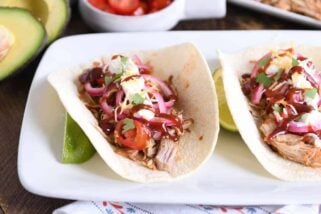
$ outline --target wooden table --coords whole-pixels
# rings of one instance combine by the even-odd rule
[[[19,181],[17,175],[17,152],[21,123],[29,89],[34,73],[42,56],[41,55],[16,75],[0,83],[0,152],[0,214],[5,213],[42,213],[50,213],[55,209],[71,202],[67,200],[55,199],[47,198],[34,195],[24,190]],[[276,18],[231,5],[228,5],[227,17],[217,20],[212,19],[192,21],[185,21],[178,24],[173,30],[214,30],[237,29],[308,29],[306,26]],[[75,5],[70,22],[64,34],[69,35],[94,32],[83,23],[77,11],[77,7]]]

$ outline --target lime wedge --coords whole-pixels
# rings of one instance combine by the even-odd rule
[[[221,126],[227,130],[234,132],[237,132],[238,130],[231,115],[229,108],[226,101],[225,94],[222,77],[222,71],[219,67],[219,69],[215,70],[213,74],[213,78],[215,83],[216,90],[218,98],[219,108],[219,121]]]
[[[62,162],[65,163],[82,163],[88,160],[94,155],[96,151],[85,134],[75,121],[72,119],[68,113],[66,113],[65,126],[64,141],[62,158]]]

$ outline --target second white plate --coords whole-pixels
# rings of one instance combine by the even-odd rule
[[[297,22],[308,25],[316,27],[321,28],[321,21],[308,16],[303,15],[296,13],[280,9],[280,8],[275,7],[252,0],[228,0],[228,1],[238,5],[246,7],[261,12],[266,13]]]
[[[63,68],[76,66],[106,53],[130,50],[157,48],[184,42],[193,42],[199,47],[206,57],[212,70],[219,66],[216,52],[217,48],[227,52],[236,51],[259,43],[275,41],[292,41],[317,45],[321,45],[320,32],[296,31],[221,31],[217,32],[174,32],[152,33],[94,34],[69,37],[58,40],[48,48],[38,68],[31,87],[22,125],[18,155],[18,171],[20,180],[23,186],[32,193],[52,197],[83,200],[102,200],[153,203],[183,203],[229,205],[241,204],[245,205],[260,204],[285,204],[298,203],[302,204],[319,203],[321,196],[321,183],[287,183],[276,179],[268,174],[259,164],[238,135],[221,130],[217,147],[211,159],[197,173],[185,179],[170,183],[146,184],[134,183],[121,179],[112,172],[97,155],[88,162],[78,165],[68,165],[60,163],[61,147],[62,143],[64,110],[55,92],[48,83],[46,79],[49,73],[58,71]]]

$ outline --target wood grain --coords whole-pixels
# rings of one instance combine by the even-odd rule
[[[17,171],[17,150],[21,124],[24,110],[29,88],[35,71],[38,65],[41,55],[30,64],[14,76],[0,83],[0,153],[0,213],[26,213],[41,214],[50,213],[57,208],[71,202],[67,200],[53,199],[37,196],[25,191],[18,180]],[[185,21],[178,24],[173,30],[215,30],[238,29],[307,29],[307,27],[294,23],[244,9],[244,8],[228,5],[227,17],[218,20],[212,19],[192,21]],[[93,32],[84,24],[79,15],[75,6],[71,20],[63,36],[69,35],[87,33]]]

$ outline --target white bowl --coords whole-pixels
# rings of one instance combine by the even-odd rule
[[[100,31],[113,31],[122,32],[145,31],[159,31],[168,30],[174,27],[180,20],[185,19],[203,18],[222,17],[226,15],[226,0],[204,0],[200,1],[194,0],[175,0],[165,8],[157,12],[140,16],[129,16],[117,15],[102,11],[96,8],[89,3],[88,0],[79,0],[79,9],[85,22],[95,30]]]
[[[117,15],[102,11],[96,8],[89,3],[88,0],[79,0],[79,9],[85,22],[95,30],[100,31],[115,31],[122,32],[145,31],[155,31],[166,30],[170,29],[176,25],[178,21],[184,17],[185,0],[175,0],[169,5],[165,8],[157,12],[145,15],[139,16],[129,16]]]

